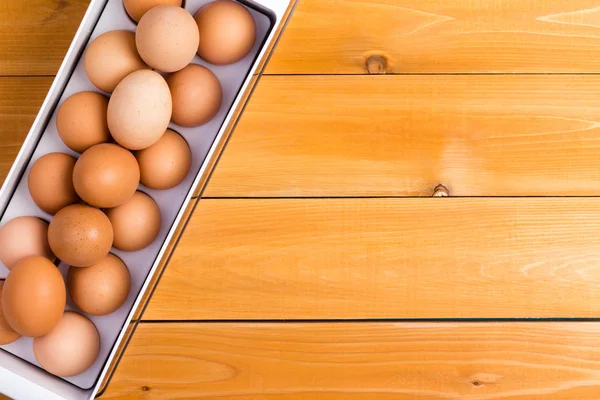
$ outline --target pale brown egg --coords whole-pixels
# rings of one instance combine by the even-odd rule
[[[52,331],[44,336],[34,339],[33,344],[34,355],[42,368],[55,375],[65,377],[75,376],[84,372],[94,363],[98,356],[100,348],[100,338],[97,329],[89,319],[75,312],[68,311],[64,313],[60,321]]]
[[[196,64],[192,64],[179,71],[172,74],[166,79],[171,92],[173,105],[172,117],[172,121],[180,126],[189,127],[199,126],[208,122],[215,117],[219,110],[222,102],[222,88],[220,82],[214,73],[205,67]]]
[[[180,184],[185,179],[189,172],[191,165],[191,151],[185,139],[175,132],[169,129],[165,133],[159,141],[147,149],[136,152],[135,155],[140,166],[141,178],[141,183],[150,188],[154,189],[163,190],[170,189]]]
[[[114,239],[113,246],[118,249],[126,251],[135,251],[140,250],[150,245],[157,236],[160,230],[161,220],[160,209],[154,200],[149,196],[141,192],[136,192],[134,196],[126,203],[118,207],[105,211],[112,225],[114,233]]]
[[[109,253],[113,240],[113,232],[111,223],[103,212],[95,208],[85,205],[77,204],[68,206],[57,213],[50,223],[48,231],[48,237],[50,246],[58,258],[69,265],[79,267],[86,267],[94,264],[101,260]]]
[[[160,5],[147,11],[139,22],[136,32],[136,43],[139,54],[146,63],[153,68],[163,72],[175,72],[187,66],[195,56],[199,41],[198,29],[193,17],[183,8],[171,5]]]
[[[84,57],[84,67],[88,77],[92,83],[98,88],[106,92],[112,93],[115,89],[119,82],[132,72],[143,69],[149,68],[144,62],[138,54],[135,42],[135,33],[123,30],[113,30],[102,34],[92,41],[87,50]]]
[[[65,100],[60,107],[57,114],[56,123],[57,132],[64,143],[71,149],[79,153],[83,152],[96,144],[108,142],[111,140],[107,122],[107,116],[108,98],[101,94],[94,92],[85,91],[74,94]]]
[[[131,18],[137,22],[141,19],[144,14],[150,9],[159,5],[167,5],[182,6],[182,0],[123,0],[124,7]]]
[[[45,335],[55,327],[61,319],[66,303],[66,290],[62,275],[54,264],[44,257],[36,256],[29,256],[18,261],[10,271],[3,286],[1,302],[3,315],[7,322],[15,331],[24,336],[37,337]]]
[[[86,202],[94,207],[105,208],[115,207],[124,203],[132,197],[138,187],[140,176],[139,166],[135,157],[131,152],[115,144],[101,144],[88,149],[77,161],[73,171],[73,184],[78,195]]]
[[[110,100],[108,108],[108,125],[113,138],[122,146],[131,150],[140,150],[148,147],[157,142],[164,133],[168,126],[172,115],[172,100],[168,85],[163,77],[155,71],[143,70],[134,72],[125,78],[116,88]]]
[[[107,256],[95,264],[85,268],[70,268],[68,273],[67,282],[68,290],[72,300],[83,312],[93,315],[107,315],[119,309],[126,302],[130,289],[130,275],[126,266],[119,258],[112,254],[108,254]]]
[[[0,307],[0,345],[5,345],[11,343],[15,341],[22,336],[14,330],[8,323],[5,318],[2,311],[2,307]],[[4,281],[0,281],[0,298],[1,300],[1,295],[4,283]]]
[[[232,64],[246,57],[252,49],[256,40],[256,26],[253,16],[242,4],[229,0],[217,0],[202,7],[195,16],[199,31],[200,39],[197,51],[201,58],[213,64],[220,65]]]
[[[62,153],[50,153],[39,158],[33,165],[28,176],[28,189],[33,200],[40,209],[50,214],[54,214],[68,205],[76,203],[79,199],[73,185],[73,171],[76,161],[75,157]]]
[[[54,262],[55,257],[51,250],[48,241],[48,223],[38,218],[30,216],[22,216],[11,220],[0,228],[0,261],[9,269],[24,257],[35,255],[44,257]]]

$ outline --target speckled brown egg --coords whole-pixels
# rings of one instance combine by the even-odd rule
[[[246,57],[252,49],[256,40],[256,25],[253,17],[247,8],[236,2],[229,0],[217,0],[202,7],[195,16],[195,20],[198,26],[200,38],[198,49],[198,54],[205,60],[213,64],[219,65],[232,64]]]
[[[167,80],[172,97],[173,106],[172,121],[181,126],[188,127],[198,126],[206,123],[213,119],[220,109],[222,101],[222,88],[218,79],[214,73],[205,67],[196,64],[192,64],[179,71],[170,75]]]
[[[34,339],[33,344],[33,351],[36,359],[45,370],[57,376],[68,377],[80,374],[90,368],[97,358],[100,350],[100,337],[94,324],[87,318],[77,313],[68,311],[64,313],[60,321],[52,331],[45,336]]]
[[[172,100],[168,85],[163,77],[155,71],[142,70],[134,72],[125,78],[116,88],[110,100],[108,108],[108,123],[111,134],[117,143],[130,150],[140,150],[148,147],[157,142],[167,129],[172,113]]]
[[[136,158],[131,152],[115,144],[101,144],[88,149],[77,161],[73,171],[73,184],[78,195],[86,202],[95,207],[106,208],[115,207],[124,203],[132,197],[139,185],[140,171]]]
[[[19,339],[22,336],[14,330],[8,323],[5,318],[2,311],[2,307],[0,307],[0,345],[5,345],[13,342]],[[0,298],[1,300],[1,295],[4,283],[4,281],[0,281]]]
[[[76,305],[84,312],[93,315],[107,315],[119,309],[126,302],[130,289],[130,275],[126,266],[119,258],[112,254],[108,254],[107,256],[95,264],[85,268],[70,268],[67,277],[67,283],[69,294]]]
[[[91,82],[98,88],[106,92],[112,93],[120,81],[132,72],[143,69],[149,68],[144,62],[138,54],[135,42],[135,33],[124,30],[113,30],[102,34],[92,41],[87,50],[84,57],[84,67],[87,75]]]
[[[136,152],[135,155],[140,166],[141,177],[140,180],[146,186],[153,189],[163,190],[170,189],[180,184],[185,179],[189,172],[191,165],[192,155],[189,147],[185,139],[175,132],[169,129],[165,133],[159,141],[147,149]]]
[[[167,5],[182,6],[182,0],[123,0],[124,8],[125,6],[126,11],[131,18],[137,22],[141,19],[144,14],[151,9],[159,5]]]
[[[71,149],[79,153],[83,152],[94,145],[101,143],[109,142],[111,138],[108,127],[107,118],[108,98],[101,94],[94,92],[85,91],[74,94],[65,100],[60,107],[57,114],[56,123],[56,127],[59,135],[63,142]]]
[[[28,188],[33,201],[44,211],[50,214],[54,214],[68,205],[78,202],[79,198],[73,186],[73,169],[77,160],[68,154],[60,153],[50,153],[39,158],[33,165],[28,176]]]
[[[67,207],[58,212],[49,224],[48,237],[50,246],[58,258],[69,265],[77,267],[85,267],[95,264],[109,253],[113,240],[113,232],[111,223],[104,213],[98,209],[86,205],[76,204]]]
[[[66,301],[66,290],[63,278],[56,266],[46,258],[37,256],[29,256],[17,262],[10,271],[3,286],[1,302],[3,314],[10,327],[23,336],[37,337],[45,335],[51,331],[58,323],[62,317]]]
[[[171,5],[160,5],[147,11],[139,22],[136,32],[136,43],[138,52],[144,61],[151,67],[163,72],[174,72],[180,70],[190,63],[194,57],[198,48],[199,40],[198,28],[194,19],[186,10],[180,7]]]
[[[136,251],[145,248],[151,244],[157,236],[160,230],[161,224],[161,220],[160,209],[154,200],[149,196],[141,192],[136,192],[130,200],[121,206],[107,210],[106,213],[113,227],[114,235],[114,240],[113,244],[115,248],[126,251]]]
[[[36,217],[28,216],[23,216],[10,220],[0,228],[0,261],[9,269],[22,258],[35,255],[44,257],[54,262],[55,258],[50,248],[48,241],[48,223]]]

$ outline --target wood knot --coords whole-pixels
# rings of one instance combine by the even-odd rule
[[[449,191],[444,185],[440,184],[434,188],[433,197],[449,197]]]
[[[147,392],[145,391],[150,391],[151,389],[150,387],[146,386],[142,386],[142,391]]]
[[[366,63],[366,69],[369,74],[386,74],[388,71],[388,63],[387,59],[383,56],[379,55],[374,55],[367,58]]]
[[[473,387],[479,388],[483,387],[487,385],[492,385],[500,383],[503,377],[500,375],[488,373],[476,373],[468,377],[460,378],[460,381]]]

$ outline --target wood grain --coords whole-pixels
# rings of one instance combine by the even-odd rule
[[[268,68],[267,73],[307,74],[338,73],[350,74],[371,73],[400,73],[545,72],[600,72],[600,4],[595,0],[522,0],[516,1],[494,0],[479,1],[465,0],[302,0]]]
[[[488,76],[398,76],[390,77],[340,76],[265,77],[260,83],[204,195],[218,197],[338,196],[431,196],[436,185],[442,183],[456,196],[600,195],[600,113],[597,94],[600,90],[600,76]]]
[[[494,0],[482,1],[460,0],[451,1],[441,0],[301,0],[290,24],[267,70],[268,74],[323,74],[493,72],[507,73],[520,72],[600,72],[600,35],[598,31],[600,10],[597,0],[524,0],[516,1]],[[89,0],[48,0],[12,1],[4,0],[0,5],[0,75],[55,74],[86,9]]]
[[[153,320],[426,318],[551,317],[600,317],[600,237],[597,233],[600,226],[600,199],[596,198],[419,198],[413,199],[213,200],[201,201],[143,317]]]
[[[4,181],[39,110],[52,83],[52,78],[28,77],[11,78],[0,78],[0,183]]]
[[[55,75],[89,4],[89,0],[2,0],[0,4],[0,75]]]
[[[315,399],[332,400],[353,399],[406,400],[410,399],[513,400],[596,400],[600,387],[600,348],[598,344],[599,323],[423,324],[382,323],[342,324],[143,324],[137,331],[104,398],[109,399],[177,399],[294,400]]]
[[[600,391],[600,322],[463,323],[180,323],[175,320],[266,319],[483,318],[600,318],[600,267],[600,198],[526,198],[352,199],[202,200],[145,315],[146,322],[141,324],[107,393],[109,399],[199,399],[276,400],[426,399],[593,400]],[[597,0],[446,1],[442,0],[302,0],[267,70],[267,74],[418,74],[394,76],[271,76],[263,79],[206,193],[210,197],[430,196],[436,184],[445,183],[453,196],[600,196],[598,76],[426,75],[453,73],[600,73],[600,8]],[[0,183],[4,178],[51,84],[51,79],[26,75],[55,75],[90,0],[0,1],[0,77],[0,88]]]

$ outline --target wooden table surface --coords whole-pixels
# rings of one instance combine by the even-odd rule
[[[301,0],[296,12],[174,256],[104,398],[113,399],[351,400],[452,399],[598,399],[600,395],[600,172],[600,0]],[[87,6],[88,0],[0,0],[0,180],[5,176],[37,112]],[[431,198],[438,183],[447,186],[451,198]]]

